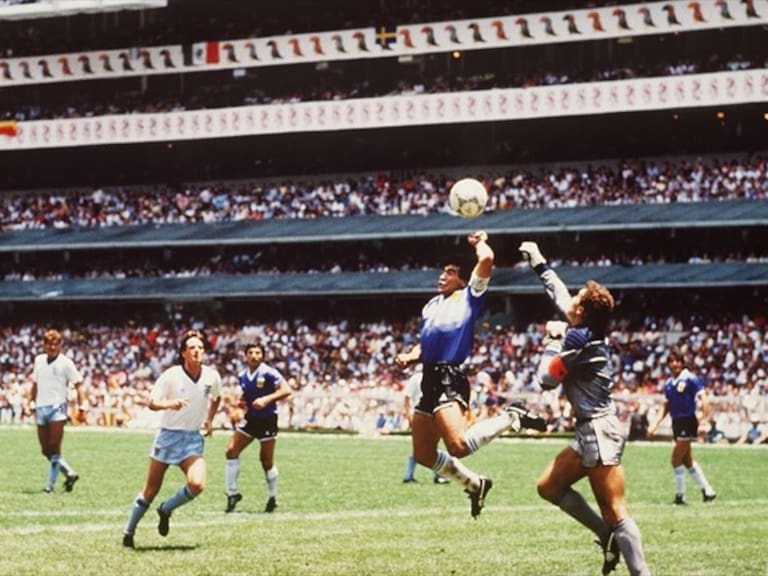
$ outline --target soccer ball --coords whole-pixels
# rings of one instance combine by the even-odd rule
[[[467,218],[472,218],[480,215],[484,210],[487,204],[488,196],[485,186],[478,180],[471,178],[464,178],[455,182],[451,188],[449,194],[449,204],[452,210],[460,216]]]

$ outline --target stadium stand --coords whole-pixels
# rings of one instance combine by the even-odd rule
[[[21,419],[29,359],[42,326],[55,323],[69,331],[76,358],[88,366],[93,408],[88,424],[142,425],[141,396],[173,350],[162,347],[178,330],[191,325],[207,328],[215,340],[214,360],[231,379],[238,344],[255,335],[272,342],[276,362],[294,377],[297,394],[283,421],[296,428],[319,427],[368,431],[380,411],[390,414],[402,377],[390,365],[394,350],[414,335],[413,318],[434,284],[440,253],[478,225],[498,240],[499,263],[473,368],[505,380],[504,392],[547,406],[567,424],[568,409],[555,397],[539,395],[529,388],[542,324],[550,313],[532,276],[517,268],[517,242],[532,236],[561,259],[561,275],[573,285],[595,276],[615,290],[620,300],[616,359],[624,368],[618,387],[649,411],[658,406],[657,388],[667,346],[682,337],[693,347],[733,439],[753,413],[765,414],[765,311],[768,271],[759,248],[765,245],[766,216],[765,108],[759,100],[692,102],[697,73],[712,71],[717,80],[703,88],[728,93],[728,78],[737,78],[742,91],[753,76],[730,76],[722,70],[765,74],[765,26],[739,28],[466,51],[455,61],[449,53],[333,62],[326,67],[297,63],[249,69],[240,81],[230,71],[194,71],[3,87],[5,116],[19,122],[19,138],[0,135],[9,171],[0,188],[2,211],[0,309],[3,313],[3,422]],[[472,88],[491,93],[522,85],[525,94],[578,81],[608,97],[627,75],[659,82],[657,87],[688,86],[673,105],[568,115],[510,113],[504,119],[423,123],[320,130],[156,140],[133,133],[117,144],[73,145],[67,135],[74,119],[108,112],[127,122],[144,118],[127,110],[155,111],[160,124],[177,120],[175,108],[239,107],[253,87],[265,95],[258,112],[275,112],[274,99],[361,96],[371,100],[388,90],[403,98],[417,82],[451,96]],[[428,3],[422,13],[412,10],[414,2],[383,2],[341,15],[332,1],[322,15],[287,0],[255,20],[223,12],[203,30],[204,2],[170,2],[168,9],[76,17],[1,24],[7,58],[195,42],[278,35],[315,32],[388,24],[513,15],[500,3]],[[466,221],[444,213],[445,191],[451,179],[469,172],[487,181],[494,204],[480,220]],[[269,273],[197,273],[216,258],[255,256],[264,250]],[[61,144],[13,148],[43,124],[63,133]],[[607,252],[635,263],[629,266],[582,266]],[[515,3],[527,11],[579,9],[574,3]],[[495,390],[487,378],[477,377],[478,410]],[[152,274],[118,277],[139,258]],[[370,92],[355,93],[366,74],[381,80]],[[354,272],[359,261],[384,263],[386,270]],[[64,116],[50,125],[27,117],[31,112]],[[712,44],[722,46],[720,61],[709,60]],[[177,268],[188,271],[174,278],[156,273]],[[682,73],[692,84],[666,84]],[[113,277],[88,277],[104,269],[117,271]],[[351,263],[331,270],[345,251]],[[248,11],[248,2],[231,2],[232,10]],[[106,90],[120,91],[110,110]],[[312,94],[316,85],[334,94]],[[396,412],[388,429],[398,431]],[[475,83],[486,72],[495,79]],[[219,424],[228,425],[226,408]]]

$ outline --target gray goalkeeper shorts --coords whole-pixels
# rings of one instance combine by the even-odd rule
[[[590,468],[601,463],[605,465],[620,465],[626,441],[626,436],[616,416],[611,415],[576,423],[575,438],[569,445],[581,456],[583,466]]]

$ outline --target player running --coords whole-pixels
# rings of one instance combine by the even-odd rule
[[[163,411],[161,425],[150,452],[150,461],[145,486],[134,500],[123,537],[123,546],[134,549],[134,536],[138,524],[161,489],[166,471],[170,465],[178,465],[184,473],[186,482],[169,498],[157,507],[159,534],[164,537],[169,534],[169,521],[173,510],[190,502],[204,490],[207,478],[207,467],[203,456],[204,440],[200,430],[203,425],[206,436],[211,436],[213,429],[213,418],[220,404],[221,379],[217,370],[203,363],[206,341],[201,331],[191,330],[183,335],[179,349],[179,363],[165,370],[157,380],[150,394],[148,409],[155,411]]]

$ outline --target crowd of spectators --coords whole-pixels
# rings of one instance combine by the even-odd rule
[[[239,399],[236,374],[243,367],[243,344],[256,338],[267,346],[268,360],[287,376],[293,389],[292,399],[281,407],[281,426],[287,429],[330,429],[370,434],[402,432],[408,429],[403,407],[403,383],[410,374],[396,368],[393,359],[397,352],[411,345],[418,330],[416,322],[303,321],[295,318],[258,325],[189,323],[206,331],[210,341],[209,362],[218,368],[224,378],[224,399],[216,421],[218,428],[229,428]],[[662,387],[668,353],[673,345],[681,344],[692,359],[692,369],[705,378],[714,409],[712,417],[731,442],[736,440],[754,425],[768,420],[768,329],[764,316],[730,318],[648,318],[639,323],[617,320],[610,338],[617,376],[614,394],[627,427],[637,414],[652,418],[663,402]],[[179,326],[130,322],[124,326],[91,323],[64,328],[66,352],[83,372],[88,399],[83,424],[108,426],[147,427],[155,424],[152,414],[144,408],[149,389],[160,372],[175,360]],[[481,324],[474,351],[466,364],[473,375],[473,408],[480,416],[492,413],[508,401],[519,400],[549,416],[551,432],[566,432],[572,429],[571,407],[557,391],[543,392],[536,387],[533,375],[543,339],[543,325],[536,323],[520,327],[495,325],[488,321]],[[28,395],[34,354],[41,353],[40,340],[44,327],[36,324],[3,327],[0,336],[0,423],[28,424],[32,423]]]
[[[37,98],[30,99],[26,93],[18,93],[18,99],[11,93],[0,111],[0,119],[23,121],[92,117],[105,115],[143,113],[157,113],[242,106],[369,98],[391,95],[412,95],[557,85],[585,82],[600,82],[638,78],[692,74],[768,67],[768,59],[750,58],[735,53],[728,57],[707,55],[696,61],[686,58],[675,62],[669,56],[666,61],[647,65],[629,63],[599,67],[585,66],[583,70],[573,65],[561,64],[562,68],[520,70],[503,63],[492,66],[463,66],[458,73],[449,71],[450,65],[406,79],[390,70],[371,78],[359,79],[360,74],[349,74],[348,78],[340,71],[330,74],[304,68],[292,77],[282,72],[260,71],[245,80],[211,73],[209,81],[197,77],[194,83],[183,91],[165,86],[161,90],[135,87],[105,90],[103,84],[92,90],[90,84],[82,82],[64,86],[55,92],[39,92]],[[345,66],[371,66],[367,63],[356,62]]]
[[[249,181],[101,188],[95,190],[6,192],[0,195],[0,230],[56,229],[123,226],[150,224],[206,223],[374,215],[388,216],[447,213],[446,192],[455,177],[444,174],[392,172],[346,176],[306,178],[301,180]],[[623,161],[590,166],[521,168],[515,167],[465,171],[484,181],[489,191],[488,211],[536,208],[699,202],[739,199],[765,200],[768,195],[768,160],[762,155],[729,159],[709,158]]]
[[[160,255],[150,256],[146,250],[125,251],[115,262],[109,263],[88,253],[81,257],[71,254],[69,260],[63,260],[59,257],[36,259],[34,254],[25,254],[23,263],[0,261],[0,280],[29,282],[40,280],[153,278],[196,278],[223,275],[273,275],[289,273],[301,273],[305,274],[355,272],[383,273],[392,271],[435,270],[434,255],[419,258],[411,254],[404,258],[396,249],[386,261],[367,256],[363,251],[345,256],[317,258],[313,256],[302,258],[293,257],[285,259],[277,253],[268,254],[269,250],[256,249],[245,252],[226,253],[200,257],[199,251],[189,251],[187,258],[194,258],[196,262],[180,263],[177,258],[167,259]],[[550,259],[552,267],[571,266],[607,268],[613,266],[632,267],[670,262],[667,258],[649,252],[644,255],[629,255],[617,252],[612,254],[604,253],[595,257]],[[752,251],[745,253],[737,251],[728,251],[722,254],[696,253],[683,260],[691,265],[722,262],[768,263],[768,253]]]

